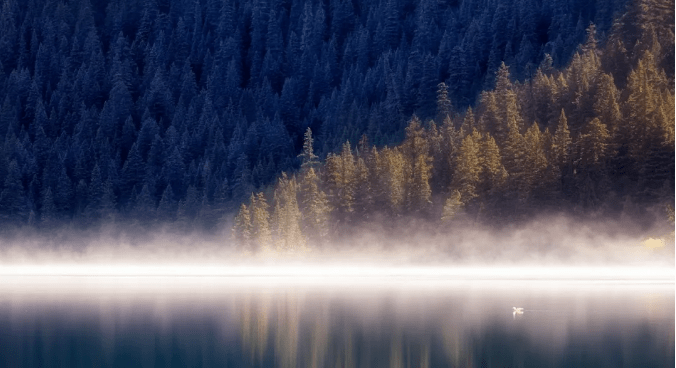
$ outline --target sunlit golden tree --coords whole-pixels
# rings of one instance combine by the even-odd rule
[[[498,146],[493,138],[490,134],[486,133],[480,143],[479,155],[481,168],[477,193],[482,196],[490,198],[502,190],[508,177],[507,171],[504,167]]]
[[[462,201],[462,195],[459,190],[454,190],[451,194],[446,200],[443,209],[441,220],[444,221],[449,221],[456,217],[459,212],[463,209],[464,205]]]
[[[564,111],[562,108],[552,141],[551,155],[554,166],[556,164],[561,171],[563,167],[569,163],[572,142],[566,116]]]
[[[534,192],[543,190],[552,184],[545,181],[547,177],[546,172],[548,165],[545,152],[545,141],[542,133],[536,122],[528,128],[524,136],[524,140],[526,151],[525,159],[523,163],[524,167],[523,176],[524,174],[524,186],[521,190],[521,195],[530,197],[533,196]]]
[[[301,207],[303,232],[313,244],[322,245],[327,239],[329,230],[330,208],[326,193],[319,189],[319,179],[312,167],[310,167],[303,176],[300,187],[300,192],[302,200]]]
[[[237,244],[246,248],[251,248],[252,231],[252,227],[251,214],[248,207],[242,202],[238,215],[235,217],[235,221],[232,233],[233,237]]]
[[[405,169],[406,165],[404,156],[399,149],[391,149],[386,147],[382,151],[382,158],[384,161],[384,179],[387,191],[386,192],[389,208],[391,212],[396,213],[400,212],[404,203],[406,192],[405,193],[406,187]]]
[[[257,249],[264,251],[270,249],[272,242],[271,231],[269,221],[270,217],[269,210],[269,206],[265,198],[264,194],[261,192],[256,195],[252,194],[250,199],[252,216],[252,229],[253,241]]]
[[[479,157],[481,136],[475,129],[471,134],[467,135],[462,141],[459,154],[456,158],[455,170],[452,187],[460,192],[462,202],[466,203],[477,196],[477,186],[479,183],[479,176],[481,172],[481,162]]]
[[[276,248],[280,251],[290,251],[301,250],[306,247],[306,241],[301,231],[301,215],[298,204],[297,197],[297,185],[295,177],[289,178],[284,172],[279,179],[275,188],[274,195],[274,199],[273,220],[275,231]]]
[[[425,210],[430,203],[431,191],[429,183],[432,158],[429,153],[430,148],[419,119],[414,116],[409,123],[406,129],[406,137],[401,146],[406,166],[404,182],[405,182],[406,197],[405,201],[409,211],[418,211]]]

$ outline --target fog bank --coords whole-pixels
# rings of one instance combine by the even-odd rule
[[[88,231],[63,229],[43,233],[17,231],[0,238],[0,264],[80,263],[131,263],[140,265],[164,263],[185,264],[252,264],[266,265],[302,263],[335,263],[361,265],[483,265],[487,266],[554,265],[625,266],[629,265],[674,267],[673,224],[656,222],[650,226],[633,226],[629,221],[579,221],[563,216],[550,216],[519,225],[509,226],[497,229],[470,223],[455,223],[444,227],[418,220],[412,222],[402,218],[397,224],[355,226],[334,241],[320,246],[309,244],[307,248],[278,250],[273,245],[267,249],[244,249],[232,241],[228,230],[216,233],[177,233],[168,228],[161,228],[150,231],[123,229],[110,226]]]

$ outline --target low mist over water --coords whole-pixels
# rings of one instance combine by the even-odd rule
[[[347,233],[343,241],[301,251],[253,251],[239,247],[225,234],[177,234],[168,229],[143,232],[115,229],[91,232],[62,230],[49,235],[25,232],[3,238],[0,250],[0,366],[81,367],[165,367],[597,367],[602,366],[661,367],[674,365],[674,252],[665,227],[654,226],[638,230],[619,222],[577,222],[560,216],[501,229],[468,226],[430,231],[424,223],[410,223],[408,227],[388,232],[374,228]]]
[[[540,219],[503,227],[490,227],[477,224],[455,225],[442,228],[426,222],[401,219],[399,226],[379,227],[356,227],[339,240],[321,245],[309,244],[307,248],[294,250],[272,248],[267,250],[246,248],[237,243],[227,231],[216,233],[185,233],[169,228],[160,228],[144,231],[136,229],[114,226],[87,231],[65,228],[46,233],[27,230],[6,233],[0,240],[0,266],[14,264],[91,263],[128,263],[152,265],[159,263],[242,263],[274,264],[298,261],[354,263],[358,266],[373,263],[431,265],[510,265],[562,265],[619,266],[624,265],[674,267],[673,223],[665,221],[642,224],[638,221],[599,219],[576,220],[565,216],[548,216]]]

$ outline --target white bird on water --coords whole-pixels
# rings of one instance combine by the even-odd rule
[[[514,319],[517,314],[520,315],[522,315],[524,312],[524,308],[518,307],[513,307],[513,317]]]

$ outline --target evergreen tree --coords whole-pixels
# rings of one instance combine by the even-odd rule
[[[355,166],[355,189],[354,204],[355,212],[360,217],[364,216],[371,208],[373,201],[371,195],[372,192],[371,187],[371,182],[369,169],[363,157],[358,157]]]
[[[602,73],[599,78],[596,94],[596,100],[593,106],[595,116],[607,126],[612,137],[618,137],[621,120],[622,118],[619,103],[619,93],[616,87],[612,75]]]
[[[507,196],[512,199],[519,199],[521,205],[528,198],[529,190],[528,180],[526,171],[531,169],[526,164],[527,152],[526,142],[522,134],[519,133],[517,125],[515,121],[511,120],[509,124],[509,132],[502,150],[503,154],[503,163],[508,173],[509,177]]]
[[[151,196],[149,188],[147,184],[144,184],[141,191],[137,196],[134,205],[132,213],[135,218],[140,224],[144,225],[148,225],[155,216],[156,206],[155,200]]]
[[[235,218],[232,234],[233,239],[237,245],[246,249],[251,249],[252,243],[252,225],[251,214],[248,208],[243,202],[240,207],[238,215]]]
[[[274,205],[273,220],[276,236],[276,247],[278,251],[287,251],[292,252],[304,250],[306,246],[306,240],[300,226],[301,216],[297,200],[296,181],[293,177],[289,179],[284,172],[279,179],[274,194]]]
[[[432,157],[429,154],[430,147],[422,128],[419,120],[414,115],[406,129],[406,137],[402,145],[402,151],[405,156],[406,170],[404,179],[407,193],[406,198],[406,203],[410,211],[424,211],[430,203],[431,191],[429,183]]]
[[[477,188],[477,193],[481,196],[489,200],[502,190],[508,176],[507,172],[503,165],[499,149],[494,139],[488,134],[486,134],[480,144],[479,153],[479,160],[481,164],[481,171],[479,175],[479,184]]]
[[[252,194],[250,199],[251,219],[252,228],[251,233],[253,243],[256,249],[262,251],[267,251],[271,249],[272,243],[271,231],[269,221],[270,216],[268,209],[269,207],[265,198],[264,194],[261,192],[256,195]]]
[[[586,132],[580,136],[577,142],[578,152],[579,157],[577,161],[578,167],[587,171],[597,172],[603,167],[605,167],[605,162],[608,151],[608,143],[610,139],[610,135],[605,125],[598,118],[594,118],[586,127]]]
[[[445,222],[453,219],[458,213],[458,212],[462,210],[464,206],[462,199],[462,193],[458,190],[454,190],[451,195],[446,201],[443,208],[442,218],[441,219]]]
[[[187,229],[193,225],[194,221],[197,216],[199,210],[199,206],[201,197],[198,192],[194,185],[190,185],[187,190],[185,198],[179,201],[178,205],[177,214],[177,225],[182,228]]]
[[[670,100],[669,93],[665,93],[666,85],[666,77],[663,72],[657,70],[653,56],[650,52],[646,52],[643,58],[639,60],[636,69],[631,72],[628,79],[627,90],[628,95],[625,105],[625,124],[628,128],[630,141],[629,146],[630,153],[634,159],[638,161],[640,166],[641,157],[651,145],[669,141],[673,141],[673,117],[660,113],[662,104]]]
[[[476,129],[480,132],[488,133],[484,130],[486,129],[481,129],[477,126],[472,108],[468,107],[462,122],[461,129],[465,132],[469,133]]]
[[[7,176],[4,181],[4,188],[0,194],[0,213],[4,221],[13,222],[22,222],[26,220],[28,216],[28,211],[26,199],[24,193],[24,188],[21,179],[21,175],[16,160],[12,160],[9,164]]]
[[[89,189],[84,179],[80,179],[78,183],[75,190],[74,215],[79,219],[77,220],[82,221],[86,206],[87,206],[89,198]]]
[[[447,117],[451,117],[452,109],[451,101],[448,96],[448,89],[445,83],[442,82],[437,85],[437,121],[443,121]]]
[[[100,167],[97,162],[92,170],[90,182],[88,189],[89,198],[88,203],[84,211],[87,222],[93,222],[99,219],[101,208],[101,203],[104,191],[104,184],[102,180]]]
[[[111,224],[115,222],[116,218],[117,204],[117,200],[116,196],[114,192],[114,188],[113,183],[110,177],[106,181],[103,188],[103,194],[101,199],[100,210],[99,208],[100,213],[99,218],[105,223]]]
[[[568,128],[566,115],[562,108],[552,143],[552,160],[555,165],[557,165],[560,170],[563,171],[566,164],[568,164],[571,152],[571,146],[572,142],[570,136],[570,132]]]
[[[171,150],[171,154],[166,158],[162,171],[163,180],[168,184],[170,184],[174,192],[182,195],[184,188],[184,181],[186,168],[180,153],[177,147],[175,147]]]
[[[41,219],[41,225],[43,228],[48,229],[55,226],[58,221],[57,209],[55,204],[54,199],[51,188],[48,187],[44,193],[42,199],[40,221]]]
[[[301,170],[307,170],[314,167],[318,165],[318,156],[314,155],[312,132],[309,126],[306,131],[304,136],[303,149],[302,153],[298,156],[302,158]]]
[[[311,244],[322,246],[327,240],[329,229],[330,206],[327,196],[319,187],[319,178],[311,166],[305,173],[302,179],[301,184],[300,191],[302,199],[301,212],[302,213],[303,233],[306,234]]]
[[[452,187],[460,193],[462,202],[466,203],[477,196],[477,192],[476,188],[479,183],[479,176],[481,172],[481,168],[479,156],[481,136],[475,129],[472,134],[468,134],[462,141],[459,153],[456,159],[455,170]]]
[[[58,180],[54,197],[54,201],[56,206],[57,212],[65,218],[68,219],[72,216],[72,204],[74,193],[71,181],[66,172],[66,168],[62,168],[61,173],[58,178]]]
[[[331,154],[327,157],[325,166],[327,179],[326,180],[329,190],[329,196],[334,197],[335,207],[340,211],[341,221],[348,221],[350,214],[354,211],[355,177],[355,172],[354,157],[349,142],[344,143],[340,156]]]
[[[405,199],[406,192],[405,161],[404,156],[399,149],[391,149],[385,148],[382,152],[382,158],[384,162],[384,179],[389,208],[391,213],[395,214],[399,214]]]
[[[174,221],[177,209],[177,204],[174,198],[173,188],[172,190],[171,184],[167,184],[163,192],[159,203],[156,212],[159,221],[168,223]]]
[[[134,143],[131,148],[129,155],[122,169],[122,181],[121,200],[125,203],[130,198],[132,189],[136,186],[141,184],[145,175],[145,166],[137,145]]]
[[[496,139],[498,143],[506,141],[511,128],[510,124],[515,124],[515,128],[520,132],[523,128],[523,122],[516,92],[514,90],[510,75],[509,69],[503,62],[496,74],[496,78],[495,97],[498,115],[497,116],[498,123],[494,128]]]
[[[536,122],[531,125],[524,136],[524,140],[526,151],[523,170],[525,182],[525,186],[521,191],[522,195],[534,196],[546,190],[551,184],[545,181],[548,164],[545,152],[545,144],[543,135]]]

